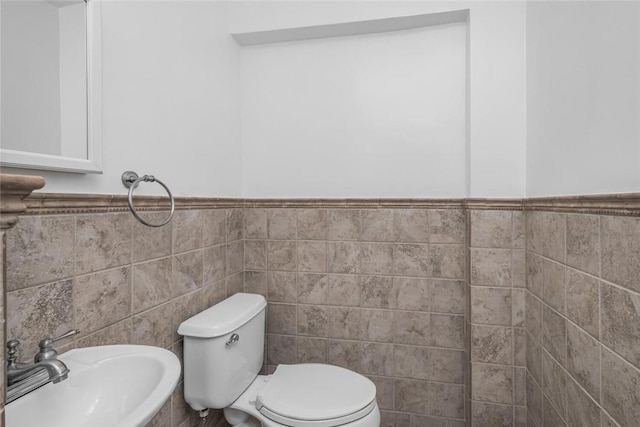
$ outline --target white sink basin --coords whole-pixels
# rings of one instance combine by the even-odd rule
[[[172,352],[158,347],[131,345],[113,345],[75,349],[58,356],[70,368],[69,378],[57,384],[50,383],[14,401],[6,406],[6,427],[87,427],[125,427],[144,426],[160,409],[172,393],[179,379],[181,369],[179,360]]]

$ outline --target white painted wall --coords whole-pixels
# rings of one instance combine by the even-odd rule
[[[66,4],[58,8],[59,29],[60,93],[60,154],[64,156],[87,159],[87,76],[86,72],[87,56],[85,3],[81,0],[74,3]]]
[[[527,2],[527,196],[533,196],[627,192],[640,191],[640,2]]]
[[[239,92],[238,49],[227,28],[227,6],[224,2],[184,1],[105,1],[102,8],[103,120],[103,175],[14,170],[7,168],[6,172],[17,172],[44,176],[47,184],[43,191],[56,192],[110,194],[127,194],[120,181],[121,172],[130,169],[142,174],[153,174],[165,182],[176,195],[231,197],[240,195]],[[163,194],[160,185],[145,184],[135,194]]]
[[[2,81],[1,86],[3,108],[2,110],[0,142],[4,148],[51,154],[60,154],[60,96],[58,87],[59,77],[59,41],[58,8],[45,1],[3,1],[0,7],[3,9],[1,28]]]
[[[254,197],[464,197],[466,192],[465,136],[466,26],[463,22],[410,30],[279,43],[244,47],[241,55],[243,194]]]
[[[465,9],[470,9],[469,62],[469,144],[467,151],[468,172],[467,195],[474,197],[522,197],[525,191],[526,96],[525,57],[525,4],[521,2],[335,2],[235,2],[231,4],[231,32],[238,33],[327,24]],[[259,159],[245,149],[243,160],[243,195],[249,197],[273,197],[281,189],[265,185],[255,189],[246,183],[270,182],[264,174],[268,164],[256,170],[247,165],[259,163]],[[334,182],[326,181],[306,189],[304,197],[321,197],[336,193]],[[321,169],[332,171],[332,164],[326,164],[326,159],[314,152],[303,166],[305,170],[314,173]],[[270,159],[290,157],[290,147],[277,141],[263,141],[273,147]],[[377,140],[370,148],[378,162],[382,163],[389,149],[386,141]],[[268,177],[289,176],[291,180],[312,180],[308,175],[298,175],[306,171],[271,171]],[[243,121],[243,141],[255,131]],[[368,195],[376,194],[377,182],[363,187]],[[424,197],[443,196],[430,187],[428,193],[419,194]],[[426,169],[423,178],[425,182],[433,177]],[[358,164],[353,176],[363,169]],[[395,171],[401,168],[394,164]],[[377,195],[388,195],[386,191]]]

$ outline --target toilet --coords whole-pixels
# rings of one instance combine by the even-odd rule
[[[331,365],[311,363],[307,364],[279,365],[272,375],[258,375],[263,363],[266,301],[261,295],[238,293],[183,322],[177,332],[184,337],[184,398],[194,410],[202,411],[208,408],[223,409],[226,420],[232,425],[242,427],[254,426],[273,427],[283,426],[302,427],[329,427],[338,426],[361,427],[380,427],[380,414],[376,399],[376,387],[368,378],[347,369]]]

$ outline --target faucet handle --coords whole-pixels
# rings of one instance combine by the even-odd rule
[[[73,329],[57,337],[53,338],[45,338],[39,342],[39,351],[34,358],[34,362],[38,362],[43,360],[52,359],[56,357],[58,353],[53,347],[54,343],[65,338],[78,334],[80,331],[77,329]]]
[[[17,356],[16,355],[17,351],[17,347],[21,343],[17,340],[14,339],[7,342],[7,365],[11,365],[15,364]]]

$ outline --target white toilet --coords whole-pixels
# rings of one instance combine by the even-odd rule
[[[266,300],[261,295],[238,293],[183,322],[177,332],[184,337],[184,398],[194,410],[202,410],[209,408],[224,409],[225,417],[230,424],[238,426],[257,426],[330,427],[335,426],[380,427],[380,413],[375,399],[376,391],[375,385],[366,377],[346,369],[326,364],[311,364],[279,365],[272,375],[258,375],[263,363]]]

